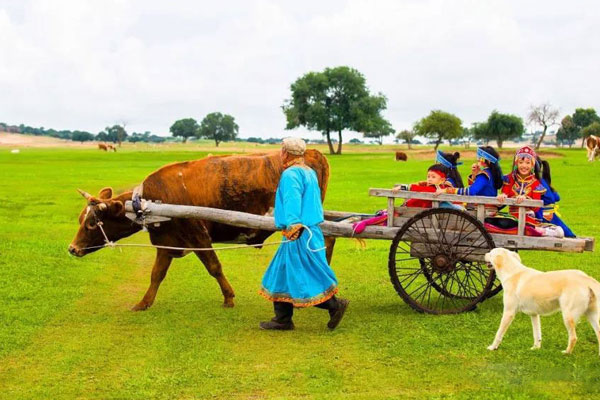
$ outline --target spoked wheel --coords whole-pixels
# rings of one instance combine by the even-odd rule
[[[398,232],[391,245],[389,256],[389,271],[391,280],[398,294],[415,310],[434,314],[450,314],[473,310],[477,303],[485,299],[494,285],[495,273],[489,269],[482,256],[495,247],[493,239],[480,222],[468,214],[458,210],[446,209],[431,209],[420,213],[406,222]]]

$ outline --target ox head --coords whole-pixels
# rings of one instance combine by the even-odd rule
[[[79,229],[68,249],[70,254],[80,257],[93,252],[101,248],[105,242],[104,232],[110,241],[115,241],[128,236],[140,230],[140,227],[125,217],[124,198],[119,197],[113,198],[113,192],[111,188],[103,188],[96,197],[82,190],[78,190],[81,195],[86,199],[87,204],[81,212],[79,216]],[[101,224],[102,228],[98,225]]]

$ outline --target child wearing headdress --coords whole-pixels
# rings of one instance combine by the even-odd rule
[[[393,191],[406,190],[415,192],[430,193],[434,193],[440,189],[452,188],[451,184],[447,181],[448,169],[444,166],[440,164],[434,164],[428,168],[426,180],[411,184],[402,184],[394,186]],[[387,220],[387,210],[380,210],[375,216],[353,224],[353,229],[354,233],[360,233],[364,231],[367,226],[374,225],[384,225]],[[432,200],[412,199],[408,199],[403,205],[409,207],[428,208],[432,208]],[[455,206],[449,203],[440,206],[442,207],[455,208]]]
[[[455,187],[436,190],[437,194],[445,193],[472,196],[483,196],[496,197],[498,189],[502,188],[502,172],[499,163],[499,156],[495,149],[490,146],[486,146],[477,148],[477,154],[478,162],[472,166],[472,173],[468,180],[469,186],[460,188]]]
[[[540,180],[540,168],[536,151],[527,145],[516,151],[513,164],[513,171],[503,177],[503,182],[502,193],[498,195],[498,200],[503,201],[507,198],[515,198],[517,203],[521,203],[525,199],[541,200],[547,190],[542,184]],[[526,219],[526,234],[534,236],[545,236],[564,237],[563,229],[553,224],[544,224],[542,220],[536,218],[535,213],[539,211],[539,208],[531,208],[527,210]],[[502,221],[502,216],[491,218],[486,218],[486,221],[496,226],[504,227],[503,225],[510,229],[515,229],[517,221],[519,208],[518,206],[509,206],[509,213],[513,218],[512,223],[510,218]]]
[[[448,170],[448,174],[445,180],[454,187],[457,188],[463,188],[464,186],[461,175],[456,167],[464,163],[458,161],[460,158],[460,152],[449,153],[438,150],[436,154],[436,163],[445,166]]]
[[[563,229],[565,237],[576,237],[572,230],[563,222],[558,213],[558,202],[560,201],[560,197],[558,193],[551,184],[551,172],[549,163],[538,156],[537,158],[538,164],[541,169],[541,176],[540,183],[545,187],[546,191],[541,198],[545,205],[535,212],[536,219],[559,226]]]

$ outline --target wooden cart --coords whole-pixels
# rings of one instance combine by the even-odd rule
[[[385,189],[370,189],[369,195],[387,198],[388,226],[368,226],[361,234],[355,234],[351,224],[347,221],[335,222],[357,214],[349,212],[325,211],[326,220],[320,226],[325,236],[392,240],[388,261],[390,279],[400,297],[415,310],[435,314],[450,314],[473,310],[478,303],[498,293],[502,289],[494,274],[483,258],[484,254],[496,247],[502,247],[517,251],[530,250],[572,252],[594,251],[594,238],[561,238],[524,236],[526,207],[542,207],[542,201],[526,200],[519,204],[513,199],[507,199],[501,204],[495,197],[465,196],[443,194],[436,197],[431,193],[423,193]],[[132,220],[149,225],[158,224],[171,218],[197,218],[246,228],[275,231],[273,217],[204,207],[163,204],[159,202],[143,201],[143,218],[139,218],[134,214],[131,202],[126,203],[127,214]],[[489,233],[484,227],[484,218],[502,205],[513,205],[519,207],[518,230],[517,235],[495,234]],[[430,209],[395,206],[398,198],[431,200],[434,206]],[[444,208],[442,202],[465,203],[468,207],[464,210]]]

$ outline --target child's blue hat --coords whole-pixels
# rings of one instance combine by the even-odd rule
[[[480,159],[482,158],[492,163],[496,163],[498,162],[498,158],[495,157],[491,154],[487,152],[480,147],[480,148],[477,149],[477,158]]]
[[[436,157],[436,163],[438,163],[450,169],[456,169],[456,166],[464,164],[461,162],[457,162],[456,165],[453,164],[449,161],[443,156],[443,152],[439,150],[437,150]]]

